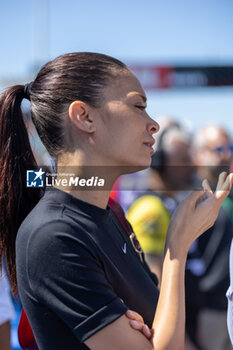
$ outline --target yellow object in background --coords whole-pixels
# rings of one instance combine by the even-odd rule
[[[171,216],[169,212],[163,203],[162,199],[157,196],[153,195],[143,195],[134,202],[129,209],[127,214],[127,218],[131,224],[144,252],[147,254],[155,254],[161,256],[163,253],[164,247],[167,231]]]

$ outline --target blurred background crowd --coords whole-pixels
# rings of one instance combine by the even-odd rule
[[[148,97],[148,112],[162,126],[156,138],[155,150],[150,169],[120,178],[111,193],[122,205],[146,255],[147,261],[160,280],[163,250],[168,226],[173,212],[189,191],[200,187],[203,179],[208,179],[211,189],[215,189],[218,172],[232,168],[233,154],[233,39],[233,2],[229,0],[186,1],[182,0],[147,0],[143,2],[136,0],[100,1],[58,0],[10,0],[0,3],[0,28],[1,32],[0,55],[0,91],[11,85],[26,83],[33,80],[39,67],[49,60],[61,54],[76,51],[89,51],[105,53],[118,58],[129,65],[138,77]],[[194,243],[189,251],[186,269],[186,350],[227,350],[231,348],[227,331],[227,302],[226,293],[229,286],[229,255],[233,230],[233,200],[231,195],[224,203],[215,225]],[[21,305],[12,299],[5,269],[0,278],[0,350],[20,349],[17,338],[17,329]],[[30,120],[29,102],[22,102],[32,146],[40,165],[50,165],[51,161]]]

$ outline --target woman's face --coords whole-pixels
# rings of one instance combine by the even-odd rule
[[[154,139],[152,135],[159,130],[159,125],[146,113],[146,98],[145,93],[139,82],[133,74],[129,72],[128,74],[123,74],[104,89],[103,103],[99,110],[100,114],[100,119],[102,124],[98,142],[101,146],[101,152],[108,161],[108,165],[125,166],[132,166],[145,168],[149,166],[151,162],[151,156],[154,152],[153,149]]]

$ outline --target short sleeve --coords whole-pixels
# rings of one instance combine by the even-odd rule
[[[126,312],[127,308],[116,294],[107,279],[102,265],[98,249],[93,241],[83,227],[75,227],[60,220],[43,226],[31,239],[27,248],[28,264],[28,274],[30,286],[39,302],[41,303],[63,320],[76,337],[81,343],[106,326],[114,321]]]
[[[127,214],[127,218],[131,224],[136,235],[141,245],[144,252],[148,254],[155,254],[161,256],[163,253],[166,236],[170,220],[170,215],[168,211],[165,207],[162,201],[159,197],[152,195],[144,195],[136,200],[129,209]]]

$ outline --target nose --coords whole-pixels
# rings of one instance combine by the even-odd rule
[[[150,134],[152,135],[158,132],[160,128],[160,125],[148,115],[148,122],[147,127]]]

